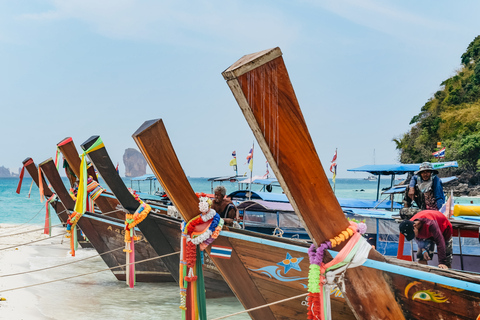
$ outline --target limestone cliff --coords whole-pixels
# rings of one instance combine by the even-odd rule
[[[5,168],[4,166],[0,166],[0,177],[12,177],[11,173],[10,173],[9,169]]]
[[[141,176],[146,174],[146,169],[147,163],[143,156],[140,152],[135,149],[131,148],[127,148],[123,156],[123,162],[125,166],[125,177],[136,177]]]

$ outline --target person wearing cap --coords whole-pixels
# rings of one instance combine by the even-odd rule
[[[417,256],[418,262],[422,264],[427,264],[427,261],[432,259],[434,253],[435,245],[437,246],[438,261],[439,263],[438,267],[444,269],[451,268],[453,253],[453,238],[452,240],[453,229],[451,223],[441,212],[433,210],[423,210],[413,216],[410,220],[406,220],[401,223],[399,227],[400,231],[405,237],[409,241],[415,238],[418,247]]]
[[[430,162],[425,162],[421,164],[419,169],[412,178],[407,189],[404,204],[405,207],[410,207],[412,200],[416,202],[418,207],[422,210],[439,210],[445,202],[445,198],[442,183],[440,179],[437,175],[438,171],[434,169]]]

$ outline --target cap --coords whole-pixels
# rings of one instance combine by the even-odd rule
[[[423,162],[420,166],[418,171],[414,173],[416,174],[420,173],[424,171],[431,171],[433,173],[438,174],[438,171],[434,169],[432,164],[429,162]]]
[[[406,220],[401,223],[399,227],[400,233],[402,233],[408,241],[410,241],[415,237],[414,226],[413,222],[409,220]]]

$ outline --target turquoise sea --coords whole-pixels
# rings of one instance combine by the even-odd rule
[[[19,178],[2,178],[0,182],[0,297],[4,297],[7,301],[0,301],[0,319],[174,319],[180,319],[178,286],[174,283],[137,283],[134,289],[130,289],[122,282],[117,281],[110,271],[96,272],[107,267],[99,257],[62,267],[28,274],[3,278],[13,272],[33,270],[50,267],[96,255],[95,249],[78,249],[76,257],[70,257],[68,243],[63,236],[49,238],[38,229],[44,225],[45,203],[41,203],[37,186],[31,184],[32,178],[24,178],[20,195],[15,193]],[[377,182],[360,179],[336,179],[335,190],[338,197],[348,198],[375,199]],[[242,311],[243,307],[235,297],[207,299],[208,319],[213,319],[226,315]],[[149,181],[138,182],[125,178],[125,184],[142,192],[160,189],[158,182],[151,185]],[[188,178],[195,192],[211,193],[211,183],[205,178]],[[230,193],[238,188],[237,184],[228,182],[223,184]],[[71,279],[25,288],[20,287],[62,279],[67,277]],[[249,319],[248,314],[240,314],[227,319]],[[59,234],[65,231],[59,226],[54,228],[54,234]],[[385,179],[381,184],[382,188],[389,186],[391,181]],[[29,243],[32,239],[43,238],[44,241]],[[19,248],[2,250],[16,244]],[[60,224],[55,216],[51,224]],[[37,229],[33,234],[24,232],[32,229]],[[12,291],[6,289],[21,288]],[[258,190],[258,186],[251,189]]]

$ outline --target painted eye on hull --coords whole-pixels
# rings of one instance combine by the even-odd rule
[[[417,292],[413,295],[412,300],[419,299],[419,300],[436,302],[437,303],[443,303],[449,300],[440,293],[436,293],[429,290],[422,290]]]
[[[290,259],[286,259],[281,262],[286,265],[290,264],[291,260],[290,262]]]

